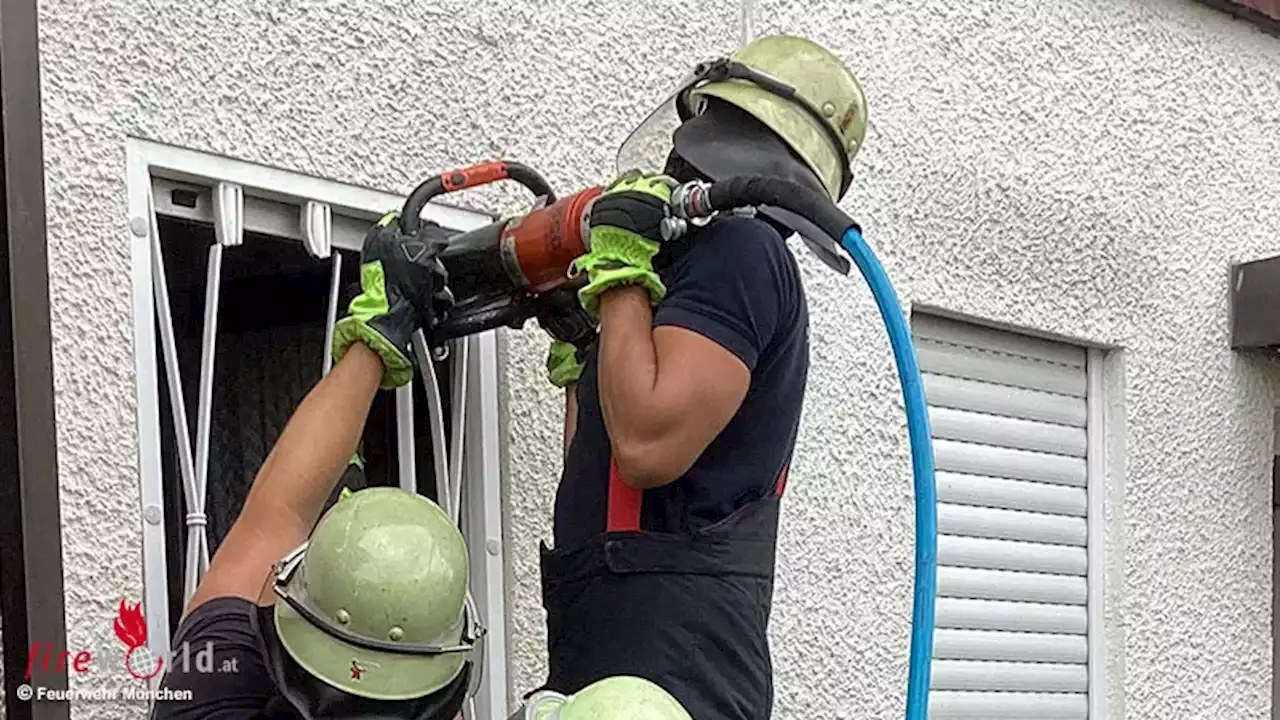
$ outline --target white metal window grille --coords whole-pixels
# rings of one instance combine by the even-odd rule
[[[939,720],[963,718],[1073,720],[1101,717],[1099,690],[1091,680],[1102,664],[1090,661],[1101,641],[1094,633],[1100,604],[1100,569],[1097,524],[1101,522],[1089,495],[1100,430],[1096,391],[1091,393],[1090,351],[1083,348],[918,313],[913,318],[913,331],[929,408],[937,471],[939,539],[938,597],[930,716]]]
[[[224,279],[224,267],[258,243],[293,243],[294,253],[329,277],[323,325],[313,340],[317,377],[331,370],[328,348],[334,322],[341,309],[342,277],[351,275],[367,228],[385,211],[400,206],[402,197],[177,148],[130,140],[130,223],[133,271],[144,558],[144,603],[151,651],[165,653],[170,639],[169,562],[182,563],[181,599],[184,604],[207,569],[212,550],[207,509],[213,412],[218,386],[219,322],[227,317],[226,305],[236,299]],[[391,430],[394,435],[394,480],[402,487],[433,494],[462,527],[471,551],[471,587],[481,622],[487,629],[482,686],[467,714],[471,720],[506,714],[506,666],[499,474],[496,337],[487,333],[452,343],[447,363],[422,362],[429,383],[445,392],[426,392],[421,378],[394,393]],[[179,360],[194,353],[175,332],[175,300],[170,291],[174,268],[167,268],[162,229],[175,220],[213,228],[204,249],[193,249],[206,257],[199,323],[197,378],[182,375],[194,365]],[[491,216],[432,204],[423,216],[460,232],[489,223]],[[177,519],[165,513],[164,438],[175,450],[182,511]],[[166,558],[167,528],[185,533],[185,558]],[[431,448],[449,448],[428,461],[417,440],[426,436]],[[434,493],[418,484],[428,471],[436,479]],[[436,367],[447,368],[448,378],[435,378]],[[416,349],[422,359],[427,351],[419,336]],[[426,434],[418,423],[424,414],[429,420]]]

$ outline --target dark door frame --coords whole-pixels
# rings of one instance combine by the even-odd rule
[[[42,137],[42,125],[36,0],[0,0],[0,277],[0,461],[0,611],[4,666],[4,709],[7,720],[58,720],[69,718],[69,705],[64,702],[31,702],[20,699],[19,686],[66,690],[67,669],[58,667],[57,656],[66,649],[61,531],[56,450]],[[53,650],[47,669],[37,661],[28,680],[28,650],[38,642]]]

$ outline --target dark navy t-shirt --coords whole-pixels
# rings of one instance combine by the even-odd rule
[[[762,220],[741,216],[722,218],[678,244],[664,248],[654,262],[669,292],[655,311],[654,326],[679,326],[711,339],[741,359],[751,371],[750,387],[738,412],[685,475],[664,487],[644,491],[640,527],[653,532],[683,533],[715,523],[743,505],[772,492],[794,449],[809,364],[807,306],[796,262],[778,231]],[[578,413],[575,435],[569,449],[555,503],[554,540],[557,549],[577,548],[604,530],[611,450],[598,396],[596,347],[591,347],[577,389]]]
[[[165,669],[161,687],[174,693],[175,701],[156,703],[149,720],[242,720],[261,717],[273,698],[278,694],[267,668],[267,664],[253,624],[254,604],[242,598],[222,597],[210,600],[192,611],[181,623],[171,645],[175,648],[188,648],[185,654],[180,650],[174,652],[173,666]],[[211,661],[200,667],[199,655],[211,652]],[[292,712],[282,717],[300,717]]]

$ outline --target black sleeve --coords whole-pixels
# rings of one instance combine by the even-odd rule
[[[240,598],[217,598],[204,603],[183,620],[173,641],[160,691],[162,696],[176,699],[156,702],[152,716],[153,720],[225,720],[250,718],[260,712],[275,693],[254,629],[252,617],[256,607],[250,601]]]
[[[653,325],[681,327],[705,336],[734,354],[753,371],[761,353],[772,339],[783,317],[787,288],[783,287],[789,275],[781,271],[787,250],[781,238],[771,227],[760,221],[747,218],[729,218],[717,222],[690,240],[693,244],[673,266],[667,282],[667,294],[656,313]]]

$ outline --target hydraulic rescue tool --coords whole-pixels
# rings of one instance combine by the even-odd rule
[[[513,162],[488,162],[435,176],[420,184],[407,198],[399,218],[401,233],[413,236],[422,230],[421,214],[427,202],[441,195],[506,179],[521,183],[539,199],[525,216],[506,219],[450,238],[441,253],[454,306],[429,334],[430,347],[440,348],[449,340],[504,326],[519,328],[534,316],[555,338],[576,344],[596,331],[587,314],[578,310],[576,292],[584,283],[567,272],[573,260],[588,251],[588,220],[591,203],[603,190],[594,186],[558,200],[546,181],[529,167]],[[847,264],[835,263],[825,250],[837,244],[853,259],[875,298],[891,342],[903,394],[912,459],[916,510],[915,587],[906,712],[906,720],[926,720],[933,640],[937,566],[937,518],[933,452],[922,381],[904,312],[884,269],[861,235],[861,228],[827,197],[795,182],[778,178],[741,176],[710,183],[695,180],[676,187],[672,194],[662,232],[672,240],[722,214],[763,207],[780,208],[809,222],[826,237],[805,237],[806,245],[827,265],[847,273]],[[417,347],[419,362],[430,371],[424,347]],[[428,392],[436,391],[433,379],[428,379]],[[444,453],[443,443],[432,449]]]
[[[573,312],[578,303],[576,293],[586,278],[570,278],[567,271],[573,260],[588,251],[587,211],[592,200],[601,194],[603,187],[589,188],[559,199],[541,176],[521,163],[489,162],[434,176],[421,183],[407,198],[400,217],[401,232],[416,236],[421,226],[420,216],[427,202],[441,195],[508,179],[521,183],[537,197],[534,208],[525,215],[502,220],[452,237],[439,256],[448,273],[448,286],[454,300],[452,309],[431,332],[430,343],[436,348],[453,339],[504,326],[519,328],[531,317],[538,317],[552,336],[573,344],[595,331],[585,314]]]

